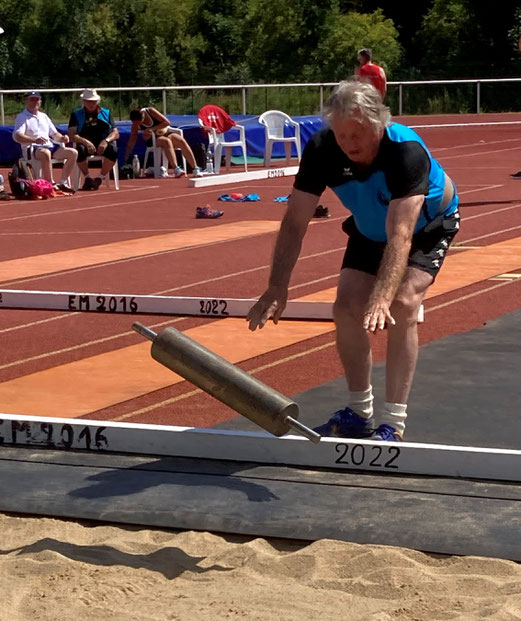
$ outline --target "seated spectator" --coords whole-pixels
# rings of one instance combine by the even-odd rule
[[[81,95],[83,106],[72,113],[69,120],[68,134],[75,144],[78,152],[78,166],[84,175],[84,183],[81,190],[85,191],[98,189],[102,182],[109,173],[117,160],[117,148],[115,141],[119,138],[119,134],[109,110],[101,107],[99,103],[101,98],[95,90],[86,88]],[[87,159],[91,155],[103,156],[100,174],[93,179],[90,174]]]
[[[72,193],[68,180],[72,172],[77,159],[77,151],[73,148],[64,146],[70,141],[68,137],[58,132],[48,115],[40,111],[41,101],[41,94],[37,91],[32,91],[24,94],[23,99],[26,109],[17,115],[13,133],[13,139],[20,144],[32,146],[28,151],[28,157],[37,160],[41,166],[41,177],[50,182],[59,190],[68,193]],[[53,179],[52,158],[64,161],[60,182],[56,184]]]
[[[152,131],[155,135],[156,139],[156,146],[162,149],[165,153],[170,167],[174,172],[174,177],[178,178],[184,175],[184,171],[178,164],[175,149],[180,149],[187,162],[191,166],[196,177],[202,176],[202,171],[197,165],[193,152],[189,145],[184,138],[170,128],[170,121],[154,107],[146,107],[134,109],[130,111],[130,119],[132,122],[131,132],[124,159],[126,163],[134,147],[140,130],[143,131],[143,136],[148,147],[152,147]]]

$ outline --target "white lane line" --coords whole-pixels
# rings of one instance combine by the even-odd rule
[[[445,156],[441,156],[439,159],[443,161],[451,159],[461,159],[483,155],[488,155],[496,153],[500,153],[510,151],[515,151],[521,149],[521,145],[517,147],[515,147],[502,149],[498,149],[489,151],[481,151],[474,153],[464,154],[460,154]]]

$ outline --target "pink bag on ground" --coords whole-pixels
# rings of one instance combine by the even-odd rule
[[[52,183],[44,179],[39,178],[35,180],[24,180],[23,182],[28,186],[33,198],[37,198],[40,197],[46,199],[54,196],[54,189]]]

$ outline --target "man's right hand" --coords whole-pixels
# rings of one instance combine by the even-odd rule
[[[287,287],[278,287],[272,286],[267,290],[251,308],[246,318],[249,323],[249,328],[252,332],[257,328],[262,329],[270,317],[276,325],[280,317],[286,306],[288,293]]]
[[[86,147],[89,154],[90,155],[92,155],[96,153],[96,148],[94,144],[88,140],[84,138],[82,144]]]

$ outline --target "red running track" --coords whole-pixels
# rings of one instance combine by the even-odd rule
[[[188,187],[187,180],[123,180],[120,192],[105,189],[47,201],[2,203],[0,260],[1,288],[118,293],[180,295],[204,297],[257,297],[265,287],[274,239],[285,205],[272,199],[291,193],[292,177],[197,189]],[[4,412],[210,427],[236,414],[165,370],[148,357],[149,345],[130,329],[135,318],[157,330],[168,324],[200,337],[255,376],[285,394],[293,395],[343,375],[334,346],[333,325],[304,323],[250,334],[244,320],[140,316],[0,310],[0,325],[3,343],[0,359],[0,407]],[[521,308],[521,232],[521,183],[510,179],[509,173],[521,168],[521,125],[481,125],[472,127],[422,128],[417,130],[456,183],[461,199],[462,229],[448,259],[457,262],[483,248],[490,248],[491,270],[472,275],[471,267],[452,276],[449,261],[442,271],[445,291],[426,300],[426,321],[420,327],[421,344],[479,327],[491,319]],[[321,201],[331,209],[331,219],[314,221],[306,238],[302,254],[291,283],[292,299],[334,288],[346,240],[339,225],[347,213],[330,190]],[[217,203],[217,196],[233,191],[260,194],[260,203]],[[225,215],[219,220],[194,220],[195,207],[207,204],[224,209]],[[427,117],[406,120],[415,125],[463,122],[461,117]],[[521,121],[521,115],[482,115],[469,121]],[[375,336],[375,361],[383,359],[386,335]],[[495,277],[505,272],[510,276],[499,280]]]

